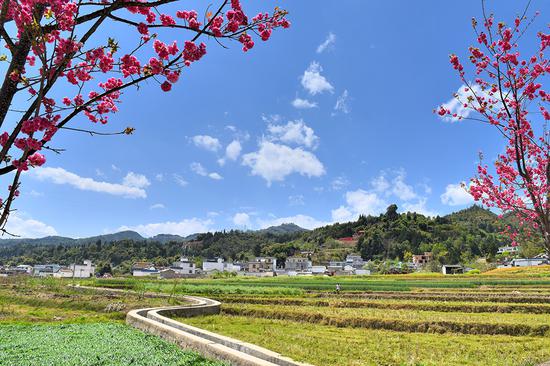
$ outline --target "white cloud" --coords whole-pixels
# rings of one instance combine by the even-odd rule
[[[288,197],[289,203],[292,206],[302,206],[305,204],[303,195],[292,195]]]
[[[196,173],[196,174],[201,176],[208,177],[215,180],[220,180],[224,178],[219,174],[215,172],[213,172],[209,173],[201,164],[197,162],[193,162],[190,166],[191,170]]]
[[[470,204],[474,202],[473,198],[463,185],[465,183],[460,183],[458,184],[451,184],[447,185],[444,193],[440,197],[442,203],[451,206],[457,206]]]
[[[296,97],[291,103],[293,107],[294,107],[298,109],[308,109],[315,108],[318,106],[316,102],[313,102],[306,99],[303,99]]]
[[[319,139],[315,134],[313,129],[309,127],[301,120],[290,121],[285,125],[281,125],[269,124],[267,129],[269,134],[268,137],[271,141],[278,141],[289,144],[303,145],[309,148],[315,149],[318,143]]]
[[[493,101],[499,99],[494,96],[490,96],[487,91],[483,91],[481,87],[476,84],[472,84],[471,88],[464,84],[457,90],[452,99],[441,105],[445,109],[450,111],[451,115],[440,116],[443,120],[455,122],[460,120],[461,118],[467,118],[473,111],[471,107],[464,107],[464,103],[470,105],[472,102],[476,107],[478,104],[474,95],[485,99],[485,101],[491,100]],[[499,108],[502,108],[502,102],[497,102],[494,106],[493,111],[497,112]]]
[[[154,204],[150,206],[150,209],[164,209],[165,207],[165,205],[161,203],[156,203],[158,204]]]
[[[161,173],[159,173],[155,175],[155,179],[160,182],[162,182],[164,179],[164,175]]]
[[[181,176],[177,174],[173,174],[173,178],[176,183],[182,187],[184,187],[188,185],[188,182]]]
[[[207,176],[208,173],[206,169],[201,164],[197,162],[192,162],[194,163],[191,163],[190,167],[193,172],[201,176]]]
[[[359,189],[355,191],[348,191],[345,196],[347,204],[350,210],[358,216],[359,214],[372,215],[376,215],[382,213],[388,207],[388,203],[384,199],[380,197],[375,193],[362,190],[363,189]]]
[[[227,145],[226,150],[226,154],[225,154],[227,159],[235,161],[239,157],[242,150],[242,146],[238,140],[234,140],[229,144]]]
[[[430,195],[432,192],[432,188],[426,183],[421,183],[417,186],[420,186],[424,191],[426,195]]]
[[[333,46],[336,40],[336,36],[331,31],[327,36],[325,40],[325,41],[318,46],[316,51],[317,53],[321,53],[328,49],[329,47]]]
[[[415,192],[413,187],[405,182],[406,174],[403,169],[395,171],[391,173],[395,175],[391,181],[387,179],[386,172],[383,172],[378,176],[371,180],[370,184],[372,188],[375,192],[389,196],[393,194],[394,196],[403,201],[409,201],[414,199],[418,197],[417,193]]]
[[[292,148],[265,140],[260,142],[258,151],[243,155],[243,165],[250,167],[252,175],[260,176],[266,180],[269,186],[274,181],[283,181],[289,175],[293,173],[298,173],[304,176],[313,177],[318,177],[325,174],[325,168],[315,155],[300,148]]]
[[[404,210],[403,211],[415,212],[426,216],[430,216],[432,217],[437,216],[437,213],[428,209],[426,206],[427,199],[425,198],[419,198],[417,202],[414,203],[410,202],[406,202],[402,205]]]
[[[148,180],[146,176],[140,174],[132,173],[134,172],[129,172],[123,179],[123,184],[129,187],[144,188],[145,188],[151,185],[150,181]]]
[[[224,178],[219,174],[215,172],[212,173],[209,173],[208,176],[209,177],[212,179],[216,180],[220,180]]]
[[[388,205],[388,203],[375,192],[359,189],[355,191],[348,191],[345,195],[346,205],[341,206],[336,209],[332,210],[332,219],[336,222],[345,222],[355,220],[360,214],[369,215],[377,215],[385,211]]]
[[[120,171],[120,170],[116,165],[112,164],[111,165],[111,169],[114,171]]]
[[[303,228],[308,229],[312,229],[330,224],[330,223],[318,220],[310,216],[299,214],[298,215],[285,217],[262,220],[262,219],[258,220],[258,223],[261,229],[267,228],[271,226],[276,226],[287,223],[293,223]]]
[[[246,213],[236,213],[233,217],[233,223],[238,226],[250,226],[250,216]]]
[[[336,177],[331,183],[331,186],[332,190],[340,190],[344,188],[349,185],[349,183],[348,179],[342,176],[338,176],[340,177]]]
[[[350,111],[349,95],[348,90],[344,90],[344,91],[337,99],[336,103],[333,110],[341,112],[347,115]]]
[[[404,201],[408,201],[417,198],[417,194],[415,193],[413,187],[405,183],[405,175],[404,171],[400,171],[396,177],[392,181],[393,186],[392,188],[392,192],[395,196]]]
[[[407,211],[412,211],[431,216],[436,216],[435,212],[431,211],[426,207],[427,197],[421,196],[414,191],[413,187],[405,182],[406,174],[404,170],[398,170],[391,173],[395,176],[391,179],[387,178],[386,172],[381,172],[381,174],[370,181],[371,190],[364,190],[360,189],[346,192],[345,196],[346,204],[332,210],[332,220],[342,222],[354,220],[361,214],[368,215],[376,215],[384,213],[389,204],[397,200],[400,207]],[[429,188],[426,184],[424,188],[427,195]]]
[[[322,68],[318,62],[312,62],[308,68],[304,72],[301,79],[301,84],[311,95],[315,95],[327,91],[332,92],[334,88],[327,80],[322,74],[321,76]]]
[[[106,176],[105,175],[103,171],[98,168],[96,168],[95,171],[97,176],[102,177]]]
[[[31,176],[43,181],[50,181],[56,184],[64,185],[65,184],[70,185],[80,190],[97,192],[120,196],[127,198],[146,198],[147,196],[146,191],[141,187],[129,186],[124,182],[120,184],[97,181],[91,178],[81,177],[74,173],[68,171],[62,168],[44,167],[45,168],[36,169],[31,172]]]
[[[53,227],[46,224],[40,221],[30,218],[26,218],[19,215],[15,213],[11,213],[9,217],[6,227],[7,231],[12,234],[17,235],[23,238],[38,238],[48,236],[57,235],[57,231]]]
[[[190,219],[186,219],[176,222],[170,222],[172,221],[157,223],[145,224],[134,226],[123,226],[118,228],[117,231],[131,230],[137,232],[145,237],[149,237],[160,234],[172,234],[186,236],[191,234],[210,231],[210,228],[213,223],[212,220],[204,220],[196,218],[192,218]]]
[[[198,147],[206,150],[215,152],[219,150],[221,148],[221,144],[218,139],[207,135],[197,135],[192,138],[193,143]]]
[[[334,222],[340,222],[340,223],[344,222],[348,222],[353,220],[356,219],[356,218],[352,212],[347,208],[343,206],[340,206],[339,208],[332,210],[332,218]]]
[[[379,176],[375,178],[371,181],[371,185],[375,191],[380,193],[385,192],[390,188],[390,184],[384,175],[379,175]]]

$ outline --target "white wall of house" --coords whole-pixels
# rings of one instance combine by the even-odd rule
[[[72,270],[74,279],[75,278],[86,278],[93,277],[95,274],[95,267],[90,260],[86,260],[81,264],[74,264],[70,266],[71,271]]]
[[[210,261],[203,261],[203,265],[202,268],[204,272],[211,272],[215,271],[222,272],[224,271],[225,264],[223,258],[217,258],[216,262]]]
[[[195,274],[197,270],[195,263],[190,261],[186,258],[182,257],[179,262],[174,262],[171,268],[175,272],[179,274]]]
[[[160,272],[158,270],[154,269],[135,269],[132,271],[132,275],[136,277],[140,277],[153,276],[159,275]]]
[[[512,266],[517,267],[524,267],[535,266],[544,264],[548,263],[548,260],[541,258],[523,258],[521,259],[516,259],[512,260]]]

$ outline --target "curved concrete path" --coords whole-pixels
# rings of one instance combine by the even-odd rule
[[[210,299],[192,296],[181,296],[177,298],[186,300],[191,304],[185,305],[139,309],[128,312],[126,318],[126,323],[138,329],[161,337],[184,348],[190,348],[208,357],[228,362],[232,365],[241,366],[314,366],[309,364],[297,362],[280,354],[256,345],[191,326],[171,319],[171,317],[188,317],[219,314],[221,303]],[[75,286],[75,288],[89,289],[114,292],[128,292],[127,290],[80,286]],[[146,295],[152,296],[156,295],[147,293]]]

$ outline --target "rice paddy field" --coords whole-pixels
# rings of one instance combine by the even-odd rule
[[[538,267],[529,269],[498,270],[482,275],[445,276],[432,274],[355,277],[313,277],[245,278],[162,281],[153,280],[136,282],[129,280],[90,281],[95,285],[174,294],[197,294],[222,301],[222,314],[213,316],[179,319],[183,322],[271,349],[300,361],[322,365],[537,365],[550,360],[550,267]],[[341,284],[341,292],[335,293],[336,283]]]
[[[112,335],[132,331],[123,325],[124,314],[131,308],[183,303],[181,295],[199,295],[222,301],[222,314],[212,316],[178,319],[182,322],[262,346],[298,360],[319,366],[392,365],[503,365],[518,366],[537,365],[550,360],[550,266],[527,269],[499,270],[480,275],[444,276],[436,274],[399,275],[353,277],[297,277],[166,280],[126,278],[73,281],[28,279],[21,282],[0,282],[0,364],[4,365],[2,356],[16,345],[23,348],[27,346],[9,339],[5,334],[41,334],[42,330],[34,332],[33,327],[43,327],[62,333],[68,329],[70,334],[81,333],[70,327],[82,327],[83,335],[104,331]],[[175,351],[156,346],[158,353],[150,364],[176,365],[168,355]],[[80,289],[66,285],[77,284],[129,291],[114,293]],[[84,351],[90,366],[103,363],[93,363],[93,351]],[[342,290],[336,294],[335,287],[338,282]],[[109,347],[98,342],[97,353],[103,347]],[[194,353],[189,365],[209,364],[193,362]]]

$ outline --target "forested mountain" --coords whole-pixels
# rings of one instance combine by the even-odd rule
[[[307,232],[308,230],[301,227],[293,223],[286,223],[276,226],[271,226],[265,229],[259,230],[260,233],[281,234],[287,234],[298,233]]]
[[[122,240],[145,240],[142,236],[136,232],[127,230],[111,234],[107,234],[83,238],[74,238],[55,236],[50,236],[42,238],[33,239],[23,238],[0,239],[0,248],[3,247],[18,245],[36,245],[40,246],[45,245],[79,245],[93,243],[97,242],[99,240],[104,242],[108,242]]]
[[[95,237],[95,242],[66,243],[61,240],[57,245],[46,244],[22,243],[0,247],[0,264],[31,264],[53,262],[64,264],[90,259],[102,265],[111,265],[123,271],[128,270],[134,261],[146,260],[161,265],[167,265],[181,255],[206,258],[222,257],[226,259],[241,261],[260,255],[275,256],[280,262],[293,255],[310,255],[315,263],[334,259],[342,259],[349,253],[360,253],[364,259],[376,260],[393,259],[410,261],[412,255],[432,251],[438,262],[450,264],[472,260],[478,257],[492,258],[496,253],[498,246],[508,244],[508,239],[500,233],[503,225],[510,224],[509,220],[499,218],[492,212],[476,206],[446,216],[433,218],[414,213],[397,213],[397,205],[390,205],[385,213],[378,216],[360,216],[357,221],[330,225],[307,231],[296,226],[286,224],[279,227],[256,231],[228,231],[198,234],[186,238],[170,235],[162,235],[149,239],[144,239],[136,233],[134,238],[110,240],[112,236]],[[346,237],[354,237],[352,241],[338,240]]]

